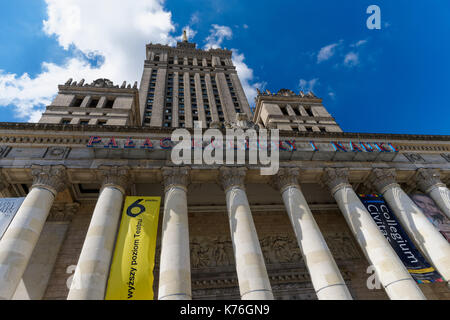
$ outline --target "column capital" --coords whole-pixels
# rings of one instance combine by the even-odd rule
[[[369,176],[369,181],[372,186],[380,193],[382,194],[388,189],[394,187],[399,187],[399,185],[396,180],[396,169],[392,168],[386,169],[384,169],[377,168],[372,170],[371,174]]]
[[[435,169],[428,169],[422,168],[417,171],[415,178],[417,183],[418,188],[422,191],[427,194],[433,189],[437,187],[446,187],[446,186],[440,179],[440,174],[439,170]]]
[[[219,176],[220,184],[225,192],[234,187],[237,187],[245,191],[245,180],[247,168],[243,167],[221,167]]]
[[[60,192],[64,190],[67,186],[67,178],[66,174],[65,167],[61,165],[53,166],[48,166],[32,165],[31,169],[31,173],[33,180],[32,188],[44,188],[53,193],[55,197]]]
[[[348,178],[349,174],[349,170],[346,168],[326,168],[322,176],[322,183],[326,185],[329,189],[333,196],[338,190],[339,190],[345,187],[353,187],[349,183]]]
[[[162,169],[163,181],[165,189],[165,192],[171,188],[175,187],[179,187],[183,189],[187,192],[187,188],[190,183],[190,167],[164,167]]]
[[[131,182],[130,177],[129,167],[123,166],[100,166],[98,169],[99,176],[101,177],[102,183],[102,189],[106,187],[113,187],[119,189],[124,195],[129,187]]]
[[[277,174],[272,177],[271,181],[271,185],[282,193],[288,188],[291,187],[295,187],[299,189],[300,187],[298,182],[298,178],[300,171],[298,168],[280,168]]]

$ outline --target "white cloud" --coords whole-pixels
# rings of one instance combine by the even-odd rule
[[[369,41],[365,40],[359,40],[359,41],[351,45],[351,47],[359,47],[367,43]]]
[[[319,84],[319,79],[317,78],[315,78],[310,80],[300,79],[299,84],[300,90],[304,92],[305,93],[310,92],[308,91],[314,92],[315,87]]]
[[[0,106],[16,105],[16,116],[34,122],[38,121],[46,105],[50,104],[57,90],[57,85],[62,83],[75,75],[82,73],[84,77],[93,79],[98,76],[98,70],[91,68],[87,62],[76,58],[67,61],[67,63],[61,66],[50,63],[42,63],[42,72],[33,79],[26,73],[21,76],[14,74],[10,74],[0,71]]]
[[[354,52],[350,52],[345,56],[344,63],[345,65],[349,67],[351,67],[355,66],[359,64],[359,54]]]
[[[328,60],[335,54],[335,50],[339,43],[334,43],[321,48],[317,56],[317,63],[320,63],[324,61]]]
[[[253,70],[247,66],[244,62],[245,58],[244,54],[239,54],[238,49],[232,49],[233,53],[233,63],[236,67],[237,72],[245,93],[249,101],[250,105],[254,105],[254,100],[257,95],[257,89],[262,89],[265,85],[265,83],[253,83],[254,77]]]
[[[336,93],[334,91],[330,91],[329,90],[328,95],[332,100],[335,100],[336,98]]]
[[[221,47],[221,45],[225,39],[229,40],[231,39],[233,34],[231,28],[226,26],[221,26],[213,23],[212,27],[214,27],[210,30],[210,34],[206,39],[205,49],[216,49]]]
[[[163,8],[164,0],[136,0],[129,2],[118,0],[99,0],[95,1],[85,0],[46,0],[48,18],[43,23],[43,30],[48,35],[56,38],[60,46],[66,49],[73,47],[77,53],[69,57],[61,65],[43,61],[40,74],[33,77],[26,73],[22,75],[10,73],[6,70],[0,70],[0,106],[14,107],[16,117],[33,122],[39,120],[41,114],[51,102],[58,90],[57,86],[64,83],[70,78],[79,81],[84,78],[87,84],[98,78],[108,78],[119,85],[124,81],[131,83],[140,79],[145,57],[145,44],[152,42],[173,45],[182,37],[171,36],[175,29],[171,13]],[[244,62],[245,56],[234,50],[234,61],[247,97],[252,101],[256,94],[256,88],[264,85],[260,83],[253,83],[253,71]],[[208,48],[219,48],[225,39],[231,39],[233,34],[231,28],[214,24],[210,35],[206,40]],[[191,40],[197,33],[190,27],[199,21],[197,13],[191,16],[190,25],[185,27]],[[101,56],[102,63],[97,67],[93,67],[85,57]]]
[[[190,21],[189,24],[192,25],[196,24],[200,22],[199,14],[200,13],[196,12],[195,13],[191,15]]]
[[[49,36],[55,36],[58,42],[63,48],[67,49],[72,45],[84,55],[101,55],[104,59],[104,63],[98,68],[94,68],[80,55],[69,57],[62,65],[46,62],[42,62],[42,72],[32,79],[28,74],[18,75],[0,71],[0,106],[15,105],[17,117],[31,121],[38,119],[40,113],[57,92],[57,85],[65,82],[71,77],[79,81],[84,77],[88,83],[98,78],[109,78],[117,84],[121,84],[125,80],[132,83],[140,79],[145,55],[145,44],[150,43],[174,44],[176,40],[169,34],[175,30],[170,12],[164,10],[163,6],[164,0],[137,0],[126,2],[119,0],[98,0],[94,1],[86,0],[46,0],[48,19],[43,22],[43,30]]]

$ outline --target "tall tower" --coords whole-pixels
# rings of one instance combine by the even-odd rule
[[[204,128],[210,127],[212,123],[216,122],[234,121],[237,113],[245,113],[250,120],[253,115],[232,61],[232,52],[228,50],[216,49],[202,50],[196,48],[196,44],[188,42],[185,32],[182,42],[178,42],[176,48],[165,45],[155,44],[146,45],[146,59],[139,94],[141,118],[144,126],[155,127],[177,127],[194,128],[194,121],[201,121]]]

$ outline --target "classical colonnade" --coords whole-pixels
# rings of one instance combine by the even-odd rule
[[[75,272],[68,296],[68,300],[104,300],[108,275],[123,202],[131,183],[128,167],[99,167],[102,185]],[[31,171],[33,178],[32,188],[0,242],[0,299],[11,299],[24,273],[57,194],[66,188],[67,178],[64,166],[33,166]],[[326,168],[322,176],[322,181],[328,188],[335,199],[349,227],[367,259],[374,267],[380,281],[390,299],[425,299],[423,294],[356,194],[348,180],[349,170],[344,168]],[[188,222],[187,189],[190,180],[189,167],[168,167],[162,169],[165,187],[164,214],[162,224],[160,271],[158,296],[160,300],[191,299],[191,277]],[[353,299],[302,193],[298,180],[299,168],[282,168],[272,179],[272,184],[281,194],[314,288],[319,299]],[[246,167],[221,167],[219,182],[225,193],[231,235],[241,298],[251,300],[274,299],[245,188]],[[446,281],[450,281],[450,245],[396,182],[396,169],[374,169],[369,178],[371,185],[382,194],[408,234]],[[421,168],[416,175],[418,187],[433,198],[442,211],[450,218],[450,191],[440,180],[437,171]],[[8,185],[0,180],[0,187],[4,188]]]

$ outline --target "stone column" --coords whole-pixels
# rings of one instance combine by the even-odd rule
[[[57,193],[64,190],[66,186],[65,169],[63,166],[32,166],[31,173],[33,177],[33,184],[31,190],[16,214],[8,229],[0,242],[0,299],[11,299],[15,292],[25,271],[36,244],[38,240]]]
[[[52,207],[46,222],[44,226],[38,241],[34,249],[26,269],[15,293],[12,300],[42,300],[48,285],[58,255],[73,216],[78,212],[80,205],[77,203],[55,203]]]
[[[386,201],[397,217],[400,220],[401,224],[410,237],[439,272],[446,281],[450,281],[450,245],[447,241],[434,226],[417,206],[401,188],[396,181],[396,173],[395,169],[374,169],[370,177],[371,182],[379,193],[383,195]]]
[[[105,166],[99,168],[99,175],[102,180],[102,187],[91,220],[77,265],[67,300],[103,300],[105,296],[106,288],[118,226],[120,219],[122,207],[127,188],[129,184],[129,171],[127,167],[109,167]]]
[[[438,170],[430,169],[422,169],[424,168],[418,170],[416,177],[416,179],[419,189],[430,196],[434,200],[436,204],[450,220],[450,191],[444,183],[440,179],[440,174]]]
[[[191,283],[190,256],[189,235],[187,200],[187,189],[189,182],[189,168],[185,167],[167,167],[162,170],[165,188],[164,213],[162,225],[161,244],[160,270],[158,300],[192,300]]]
[[[310,274],[313,285],[319,300],[352,300],[351,295],[327,245],[301,191],[298,181],[299,168],[281,168],[273,180],[274,186],[281,192],[286,208],[305,262]]]
[[[341,169],[333,169],[329,168],[324,171],[323,181],[329,188],[347,222],[350,229],[355,237],[367,259],[374,267],[378,278],[390,299],[397,300],[403,299],[420,300],[426,299],[423,294],[387,240],[379,230],[375,222],[348,182],[348,170],[343,168]]]
[[[228,168],[224,167],[220,169],[220,177],[222,186],[226,193],[226,198],[234,253],[235,257],[238,280],[240,289],[241,299],[246,300],[273,300],[273,295],[260,245],[245,190],[244,183],[247,168]]]

